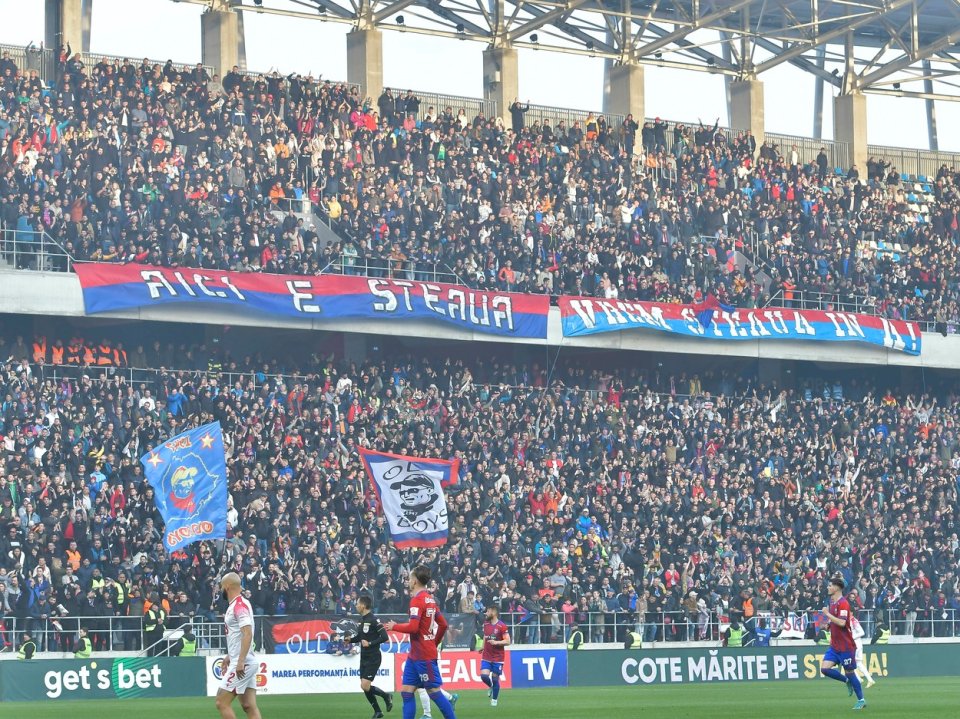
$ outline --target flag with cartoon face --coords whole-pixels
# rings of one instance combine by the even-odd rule
[[[170,553],[192,542],[226,538],[227,496],[227,476],[222,431],[218,421],[179,435],[162,443],[140,459],[148,482],[154,490],[156,505],[164,520],[164,545]]]
[[[446,544],[448,533],[448,514],[443,488],[457,482],[459,470],[459,460],[441,460],[410,457],[360,449],[360,455],[389,526],[392,540],[398,548],[434,547]]]

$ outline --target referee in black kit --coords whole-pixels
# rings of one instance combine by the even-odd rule
[[[360,681],[362,690],[374,710],[373,719],[381,719],[383,716],[376,697],[383,697],[387,712],[392,711],[393,705],[392,694],[385,692],[372,684],[381,665],[382,657],[380,645],[389,641],[386,629],[372,612],[372,599],[364,594],[357,599],[356,607],[360,617],[357,634],[348,640],[351,644],[359,643],[361,647],[360,662]]]

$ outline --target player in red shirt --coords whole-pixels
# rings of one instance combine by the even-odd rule
[[[447,623],[440,611],[434,598],[427,589],[431,579],[431,570],[426,566],[418,565],[409,573],[408,586],[411,597],[408,622],[401,624],[391,621],[384,624],[387,630],[410,634],[411,649],[404,669],[401,690],[403,702],[403,719],[414,719],[416,711],[414,690],[425,688],[445,719],[456,719],[453,706],[440,690],[442,683],[438,663],[438,647],[447,628]]]
[[[835,575],[828,585],[830,603],[824,614],[830,622],[830,647],[825,654],[821,666],[821,673],[825,676],[846,683],[850,694],[856,693],[857,699],[854,709],[862,709],[866,706],[860,681],[856,675],[856,646],[852,623],[853,616],[851,608],[844,594],[845,583],[841,575]],[[844,674],[833,667],[838,664],[843,667]]]
[[[500,688],[500,677],[502,676],[505,657],[505,647],[512,643],[507,626],[499,619],[499,608],[492,606],[486,608],[486,621],[483,626],[483,636],[484,640],[481,661],[481,679],[490,689],[488,694],[491,698],[491,706],[497,707]]]

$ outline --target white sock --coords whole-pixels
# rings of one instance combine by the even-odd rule
[[[453,699],[452,698],[452,694],[441,688],[441,690],[440,690],[443,695],[448,701]]]
[[[855,658],[857,665],[857,671],[865,678],[868,683],[873,681],[872,676],[867,668],[867,664],[865,660],[865,656],[861,650]]]
[[[429,719],[432,717],[432,713],[431,700],[429,694],[426,689],[421,689],[417,691],[421,705],[423,716]]]

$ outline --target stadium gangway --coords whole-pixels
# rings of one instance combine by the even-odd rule
[[[71,272],[74,258],[55,240],[44,231],[30,231],[7,228],[0,228],[0,269],[4,268],[24,270]]]
[[[161,639],[145,647],[139,651],[138,656],[171,656],[170,652],[177,641],[181,639],[187,628],[193,628],[198,641],[197,648],[199,653],[204,653],[204,649],[215,649],[220,647],[213,647],[206,641],[201,641],[201,633],[208,641],[210,636],[209,628],[211,624],[204,622],[187,621],[172,629],[166,629]],[[220,631],[222,637],[222,624],[215,625]]]
[[[281,211],[285,214],[291,211],[305,220],[323,224],[327,227],[333,229],[335,222],[329,215],[328,211],[323,203],[315,203],[305,194],[302,198],[286,197],[268,200],[276,205],[275,209]]]
[[[748,235],[742,237],[742,249],[747,251],[746,256],[758,267],[769,273],[774,274],[774,258],[771,251],[771,244],[761,238],[759,234],[755,231],[751,230]]]

